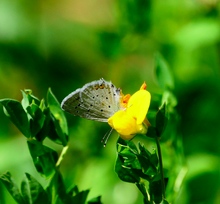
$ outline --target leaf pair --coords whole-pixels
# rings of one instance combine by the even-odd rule
[[[125,141],[119,138],[117,145],[118,157],[116,161],[115,170],[118,175],[120,179],[126,182],[135,183],[143,195],[144,197],[145,203],[150,203],[153,201],[160,203],[163,199],[162,195],[161,176],[159,166],[158,157],[155,151],[150,152],[143,146],[139,142],[138,149],[132,141]],[[147,188],[148,185],[148,190]]]
[[[26,173],[26,179],[22,181],[20,189],[18,187],[11,176],[12,175],[8,172],[0,176],[0,179],[7,189],[8,191],[12,196],[18,204],[37,204],[42,203],[49,204],[49,198],[46,191],[43,188],[30,174]]]
[[[89,190],[81,191],[78,190],[77,186],[73,186],[67,191],[63,181],[62,177],[58,171],[53,177],[51,181],[45,190],[38,181],[33,178],[30,174],[26,173],[25,178],[21,183],[20,190],[11,176],[12,175],[8,172],[0,176],[0,179],[7,189],[8,191],[18,204],[37,204],[41,203],[46,204],[65,204],[69,203],[86,204],[84,203],[93,204],[101,204],[100,197],[94,198],[90,201],[86,202],[88,196]]]
[[[67,148],[68,137],[67,136],[68,132],[66,119],[64,114],[60,107],[59,103],[49,88],[47,95],[47,104],[43,99],[40,100],[32,94],[31,90],[22,91],[23,98],[21,102],[11,99],[2,99],[0,102],[3,106],[5,113],[27,139],[28,148],[37,171],[43,176],[51,179],[49,186],[45,189],[30,175],[26,172],[26,178],[22,181],[20,189],[16,185],[10,174],[11,173],[1,174],[0,179],[17,203],[22,204],[37,204],[41,203],[50,204],[63,204],[70,203],[85,204],[88,196],[89,190],[82,191],[80,192],[76,185],[68,190],[67,191],[58,168],[63,155],[66,152]],[[59,144],[65,146],[59,159],[56,151],[44,145],[43,142],[46,137]],[[87,202],[89,204],[101,204],[100,196]]]
[[[66,119],[63,112],[60,107],[59,103],[49,88],[47,96],[47,103],[46,105],[43,99],[41,101],[33,95],[32,96],[31,90],[22,91],[23,98],[21,103],[18,101],[11,99],[4,99],[0,100],[0,102],[3,106],[4,112],[21,132],[24,136],[30,139],[35,139],[39,141],[43,141],[47,137],[59,144],[66,146],[68,140],[67,136],[68,130]]]

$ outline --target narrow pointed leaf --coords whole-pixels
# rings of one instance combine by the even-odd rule
[[[151,204],[150,200],[149,202],[148,200],[148,196],[147,192],[148,192],[144,183],[136,183],[136,185],[143,195],[144,197],[144,204]]]
[[[25,178],[23,181],[22,179],[21,186],[21,192],[24,199],[26,203],[32,204],[30,203],[32,203],[31,198],[29,186],[27,181],[26,180]]]
[[[60,203],[58,202],[65,203],[70,203],[72,202],[67,202],[71,200],[71,196],[66,193],[66,188],[63,181],[62,176],[58,171],[53,175],[53,177],[49,185],[47,188],[47,193],[48,191],[51,196],[51,198],[50,198],[53,202],[51,203]]]
[[[64,113],[60,106],[60,104],[52,92],[50,88],[48,91],[47,98],[48,105],[52,114],[53,114],[55,118],[59,121],[60,125],[60,126],[62,130],[65,134],[68,134],[68,128],[66,118]]]
[[[24,199],[17,186],[13,180],[13,178],[12,178],[10,173],[8,172],[6,173],[1,175],[0,177],[0,181],[4,184],[8,191],[18,204],[29,204],[27,203],[26,203]]]
[[[30,175],[31,174],[26,173],[27,182],[28,184],[29,190],[28,192],[30,193],[29,197],[31,201],[32,204],[37,204],[41,203],[48,204],[50,203],[49,200],[47,193],[43,188],[39,182]]]
[[[68,128],[66,118],[64,113],[60,106],[60,104],[52,92],[50,88],[48,91],[47,98],[48,105],[50,110],[52,114],[53,115],[52,120],[54,124],[57,134],[60,138],[60,140],[64,146],[66,146],[68,141],[67,134],[68,136]]]

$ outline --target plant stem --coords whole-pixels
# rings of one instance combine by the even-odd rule
[[[68,146],[65,146],[62,150],[61,154],[60,155],[56,164],[56,167],[59,167],[60,164],[63,159],[64,156],[68,149]]]
[[[159,141],[159,137],[156,137],[156,143],[158,152],[159,164],[160,172],[161,176],[161,180],[162,196],[164,200],[165,198],[165,187],[164,176],[163,167],[162,156],[161,149]]]

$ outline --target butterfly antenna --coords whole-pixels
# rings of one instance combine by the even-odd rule
[[[110,131],[107,132],[104,136],[101,141],[102,144],[103,142],[103,146],[106,147],[107,142],[113,130],[113,128],[111,128]]]

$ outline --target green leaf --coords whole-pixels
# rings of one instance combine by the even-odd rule
[[[124,147],[128,146],[132,152],[133,151],[135,153],[139,152],[138,151],[137,147],[136,146],[132,141],[128,141],[124,140],[120,137],[119,136],[117,143],[117,151],[120,152],[120,147],[124,148]]]
[[[67,203],[71,203],[84,204],[86,201],[89,191],[90,190],[87,190],[79,192],[78,188],[77,186],[71,187],[66,193],[66,188],[63,181],[61,174],[58,172],[56,172],[53,177],[47,189],[51,196],[52,203],[62,203],[66,204]]]
[[[177,100],[173,93],[170,91],[164,91],[162,97],[162,104],[166,103],[167,107],[167,110],[169,113],[174,112],[174,108],[177,104]]]
[[[144,204],[151,204],[150,200],[149,202],[148,200],[148,196],[149,198],[148,193],[148,192],[144,183],[140,182],[141,183],[136,183],[136,185],[142,194],[143,194],[144,198]]]
[[[45,116],[42,111],[39,107],[39,106],[33,103],[26,108],[26,109],[30,117],[30,126],[32,137],[37,135],[36,134],[42,129],[45,119]]]
[[[160,87],[164,90],[169,89],[173,89],[174,87],[174,83],[173,78],[170,71],[168,66],[166,62],[162,56],[158,53],[155,57],[155,70],[158,82]]]
[[[119,155],[118,155],[115,166],[115,171],[118,175],[119,178],[123,181],[128,182],[135,183],[140,181],[140,179],[139,175],[132,170],[133,169],[123,167],[124,161],[124,159]]]
[[[27,110],[25,109],[29,106],[31,102],[29,100],[28,96],[25,91],[22,90],[22,92],[21,90],[23,98],[21,102],[21,103],[24,110]]]
[[[155,167],[157,167],[159,163],[158,155],[157,154],[155,150],[152,154],[151,152],[151,155],[150,160],[152,164],[154,164]]]
[[[139,144],[140,153],[143,157],[144,156],[149,159],[150,159],[151,155],[151,153],[144,147],[145,146],[140,143]]]
[[[72,188],[71,186],[67,191],[67,194],[71,196],[72,196],[79,193],[79,190],[77,186],[75,184]]]
[[[26,180],[23,180],[21,183],[21,192],[26,203],[31,203],[31,199],[30,190],[28,186],[28,182],[27,184]]]
[[[124,159],[123,164],[124,167],[126,167],[134,169],[141,169],[141,167],[138,158],[137,159],[138,152],[137,148],[133,142],[129,141],[124,142],[120,141],[117,143],[117,151],[120,156]]]
[[[157,111],[156,120],[156,126],[157,136],[160,137],[161,137],[162,134],[165,129],[167,122],[168,121],[166,108],[166,104],[165,102],[162,106],[161,108],[160,106],[158,113]]]
[[[32,90],[28,89],[23,90],[25,91],[22,90],[22,94],[23,98],[21,102],[22,105],[24,109],[28,108],[26,107],[33,103],[35,103],[38,107],[40,104],[40,100],[36,97],[33,95],[32,94]]]
[[[27,141],[29,149],[31,155],[35,166],[38,172],[43,175],[47,177],[51,177],[56,171],[56,163],[58,159],[58,157],[57,152],[43,145],[40,142],[33,140],[29,141]]]
[[[56,172],[53,176],[49,185],[47,188],[47,190],[51,196],[52,203],[71,203],[69,199],[72,197],[66,194],[66,188],[63,181],[62,176],[60,173],[61,172],[56,171]]]
[[[51,112],[54,116],[59,122],[61,128],[64,134],[68,135],[68,128],[66,118],[64,113],[60,106],[60,104],[52,92],[50,88],[48,91],[47,98],[48,105],[50,109]]]
[[[141,166],[142,172],[146,175],[152,177],[156,175],[157,174],[157,170],[155,166],[152,164],[150,160],[145,157],[141,155],[139,155],[138,158],[139,161]]]
[[[153,138],[157,137],[157,135],[156,128],[152,126],[149,126],[146,134],[147,137]]]
[[[102,204],[101,200],[101,196],[98,196],[98,197],[90,199],[88,202],[88,204]]]
[[[124,157],[129,158],[135,158],[136,157],[135,152],[133,152],[131,148],[128,146],[121,145],[117,143],[117,150],[118,154],[119,154]]]
[[[86,203],[87,195],[88,197],[89,190],[86,190],[82,191],[77,194],[71,198],[71,203],[84,204]],[[68,203],[70,203],[69,201]]]
[[[135,144],[130,140],[131,141],[127,141],[127,144],[132,151],[133,152],[136,154],[137,152],[138,154],[138,150]]]
[[[42,141],[44,140],[46,136],[50,137],[50,135],[51,130],[53,130],[53,132],[51,134],[54,135],[54,134],[56,135],[55,129],[54,131],[53,128],[54,128],[54,127],[53,123],[51,121],[50,112],[49,108],[45,108],[43,112],[43,113],[45,117],[43,125],[39,132],[35,135],[35,137],[38,141]]]
[[[66,146],[68,142],[68,137],[66,133],[64,133],[60,125],[60,121],[55,118],[54,115],[50,115],[51,118],[50,123],[51,128],[50,128],[48,137],[55,142],[59,144],[63,144],[61,145]]]
[[[48,204],[50,203],[49,200],[48,196],[46,192],[37,180],[34,179],[30,174],[26,173],[27,182],[26,180],[22,182],[24,188],[21,188],[23,196],[28,198],[29,199],[29,203],[34,204],[43,203]]]
[[[21,132],[23,135],[29,138],[30,136],[30,130],[29,123],[27,115],[22,106],[21,103],[15,100],[11,99],[2,99],[0,102],[3,106],[4,112],[6,116],[10,118],[10,119],[14,124]]]
[[[155,150],[154,149],[153,153],[149,152],[143,145],[139,144],[140,154],[140,155],[145,157],[149,159],[149,160],[153,166],[157,167],[158,163],[158,157]]]
[[[1,175],[0,178],[1,182],[4,184],[8,191],[15,200],[17,203],[22,204],[26,204],[26,203],[28,204],[23,197],[19,190],[17,186],[14,182],[12,178],[10,173],[8,172],[6,173]]]
[[[64,146],[66,146],[68,141],[67,138],[68,132],[68,128],[66,118],[64,113],[60,106],[60,104],[55,97],[51,90],[52,89],[49,89],[47,95],[47,100],[50,111],[52,114],[53,115],[52,120],[54,124],[57,134],[60,138],[60,140]]]

